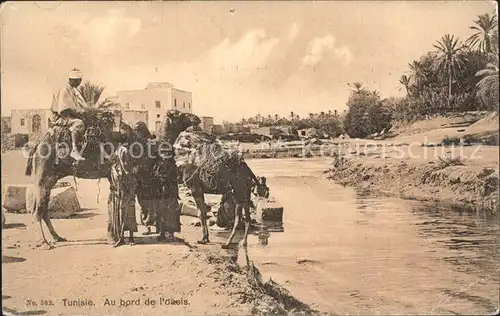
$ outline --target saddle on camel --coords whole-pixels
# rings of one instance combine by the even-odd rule
[[[30,191],[33,203],[29,206],[39,225],[39,235],[42,241],[36,246],[47,245],[49,249],[53,247],[45,238],[42,225],[42,218],[55,241],[67,241],[57,234],[51,222],[48,212],[48,206],[51,190],[59,179],[68,176],[90,179],[110,178],[111,163],[109,159],[120,142],[127,142],[133,135],[133,129],[122,121],[120,112],[87,107],[83,97],[77,88],[81,82],[82,76],[78,70],[74,69],[70,73],[68,86],[62,89],[54,95],[52,107],[55,119],[49,130],[39,142],[30,150],[25,173],[33,178],[33,184]]]

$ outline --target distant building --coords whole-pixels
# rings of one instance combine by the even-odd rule
[[[270,137],[277,135],[284,133],[283,132],[280,128],[271,126],[264,126],[262,127],[251,129],[251,133],[255,134],[264,135]]]
[[[214,125],[213,123],[214,121],[213,117],[209,117],[204,116],[200,117],[201,122],[200,126],[202,129],[204,131],[208,133],[212,133],[212,129]]]
[[[223,126],[224,130],[222,131],[225,133],[235,133],[250,132],[250,128],[247,126],[242,125],[244,124],[238,123],[230,123]]]
[[[11,133],[16,134],[24,134],[41,133],[45,133],[48,129],[49,124],[52,118],[52,113],[50,109],[20,109],[16,110],[11,110]]]
[[[317,132],[316,128],[306,128],[308,129],[303,129],[296,131],[298,132],[298,136],[302,138],[303,137],[316,137],[318,133]]]
[[[212,134],[217,135],[222,135],[224,133],[224,129],[222,125],[216,124],[212,126]]]
[[[250,128],[250,130],[259,128],[260,127],[259,124],[248,123],[243,125],[245,126],[243,127]]]
[[[117,101],[122,107],[124,111],[130,110],[147,112],[147,119],[146,123],[151,132],[157,133],[164,116],[168,110],[175,109],[184,112],[192,113],[193,109],[192,98],[192,93],[175,88],[171,83],[163,82],[148,83],[145,89],[141,90],[126,90],[117,92],[117,97],[112,99]]]
[[[292,133],[293,135],[293,127],[289,125],[280,125],[282,126],[278,126],[278,127],[283,133],[291,135]]]
[[[8,133],[12,132],[11,131],[11,117],[1,117],[1,126],[0,124],[1,130],[1,134]]]

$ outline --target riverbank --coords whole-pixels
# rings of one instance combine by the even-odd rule
[[[329,178],[343,185],[347,185],[408,199],[430,200],[453,204],[458,204],[464,207],[474,209],[483,209],[497,212],[499,208],[498,190],[499,186],[499,170],[498,165],[499,147],[493,146],[462,146],[450,147],[400,146],[380,145],[372,144],[372,146],[353,146],[340,149],[334,160],[332,168],[328,172]]]

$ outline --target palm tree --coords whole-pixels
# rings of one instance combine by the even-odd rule
[[[405,88],[407,93],[408,95],[409,93],[409,88],[410,80],[406,75],[402,75],[399,81]]]
[[[486,65],[486,68],[477,72],[475,76],[482,77],[482,78],[477,84],[478,91],[477,92],[478,96],[487,104],[490,100],[494,105],[498,104],[499,94],[498,96],[499,86],[499,58],[498,54],[494,54],[490,53],[490,57],[493,61]]]
[[[448,109],[450,109],[452,94],[452,82],[453,74],[457,69],[462,68],[465,64],[463,55],[459,54],[463,49],[465,47],[459,42],[458,38],[456,38],[452,35],[447,34],[440,38],[437,42],[437,46],[436,44],[432,45],[437,49],[438,54],[433,65],[434,70],[446,71],[448,76]]]
[[[103,85],[90,83],[91,82],[87,81],[83,84],[79,86],[81,87],[78,88],[87,104],[91,107],[95,107],[99,104],[98,102],[101,96],[101,95],[105,88]],[[103,105],[105,104],[100,104]]]
[[[475,25],[469,27],[476,32],[468,38],[466,42],[470,48],[477,48],[477,50],[487,53],[492,52],[492,44],[493,38],[498,32],[497,28],[498,26],[497,16],[494,13],[491,17],[489,14],[483,14],[478,16],[477,20],[474,21]]]
[[[409,82],[411,78],[412,79],[413,79],[414,84],[419,88],[422,82],[425,78],[425,75],[424,70],[422,65],[419,61],[413,60],[411,64],[410,62],[408,65],[412,74],[408,79]]]
[[[351,84],[348,83],[349,86],[353,88],[354,88],[353,92],[359,93],[361,92],[363,88],[363,84],[359,82],[355,82]]]

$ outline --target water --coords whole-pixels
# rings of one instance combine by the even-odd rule
[[[349,188],[345,188],[325,179],[321,172],[328,167],[328,160],[252,160],[248,162],[256,174],[267,176],[271,191],[271,195],[284,205],[284,232],[261,232],[249,237],[249,254],[266,278],[270,277],[284,285],[297,297],[322,311],[345,314],[450,314],[459,313],[474,314],[494,313],[498,306],[499,291],[500,245],[498,218],[482,213],[468,213],[464,211],[442,207],[434,203],[427,203],[376,196]]]

